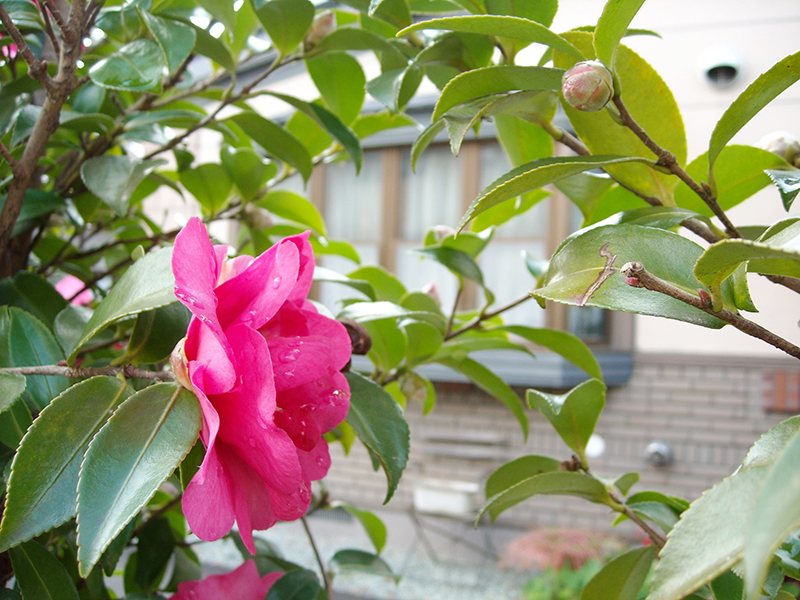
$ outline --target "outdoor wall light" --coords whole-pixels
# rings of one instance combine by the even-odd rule
[[[644,455],[647,462],[649,465],[659,468],[666,467],[672,464],[674,459],[673,453],[671,449],[666,443],[659,441],[654,441],[646,447]]]
[[[698,69],[701,78],[716,89],[723,89],[732,85],[742,73],[742,59],[738,52],[730,46],[724,45],[710,47],[701,52],[698,58]]]

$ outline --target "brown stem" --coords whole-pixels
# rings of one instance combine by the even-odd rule
[[[19,169],[19,166],[16,160],[11,153],[8,147],[0,140],[0,153],[6,161],[11,169],[12,173],[16,174]]]
[[[60,45],[57,37],[51,23],[48,10],[42,8],[41,13],[45,23],[45,30],[52,45],[55,52],[58,53],[60,50]]]
[[[626,277],[629,284],[635,287],[641,287],[672,297],[718,318],[747,334],[763,341],[796,358],[800,359],[800,347],[780,337],[761,326],[726,309],[714,311],[711,306],[710,298],[696,296],[676,287],[647,271],[640,262],[630,262],[621,267],[621,273]]]
[[[446,333],[446,340],[450,333],[451,333],[458,305],[462,294],[464,290],[464,285],[463,281],[459,280],[459,285],[450,316],[448,321]]]
[[[42,84],[48,91],[52,82],[47,72],[47,67],[46,63],[37,59],[33,53],[19,30],[13,22],[2,3],[0,3],[0,19],[7,32],[14,41],[18,48],[18,52],[29,66],[29,72],[31,76]]]
[[[659,549],[663,548],[666,542],[665,538],[654,529],[645,521],[638,516],[621,498],[611,491],[608,492],[612,500],[621,506],[621,512],[640,527],[648,536],[651,540]]]
[[[529,294],[528,294],[511,302],[499,308],[494,311],[481,313],[463,325],[455,331],[451,331],[446,335],[445,340],[449,340],[470,330],[477,328],[484,322],[531,299],[533,297]]]
[[[67,299],[70,303],[78,296],[85,291],[92,288],[103,278],[134,262],[133,257],[129,257],[116,264],[109,270],[96,275],[89,281],[85,283],[84,287],[74,293],[71,297]]]
[[[325,590],[328,597],[332,599],[332,586],[330,578],[326,570],[312,533],[308,524],[305,516],[301,517],[301,521],[313,551],[316,560],[325,584]]]
[[[155,521],[182,501],[183,492],[179,492],[174,498],[157,510],[150,514],[148,518],[138,525],[133,531],[131,535],[131,539],[139,535],[144,528],[151,522]]]
[[[14,373],[24,375],[62,376],[71,379],[83,379],[98,376],[114,376],[121,374],[130,379],[143,379],[155,381],[175,381],[173,373],[169,371],[151,371],[140,369],[131,365],[98,367],[94,368],[72,367],[57,365],[45,365],[41,366],[20,367],[0,368],[1,373]]]
[[[68,30],[68,26],[54,0],[42,0],[43,7],[41,11],[46,18],[46,13],[49,11],[61,32],[62,37],[69,43],[73,43],[74,41],[70,36],[73,34]],[[58,49],[58,45],[54,44],[54,48]]]

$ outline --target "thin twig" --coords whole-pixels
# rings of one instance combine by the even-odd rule
[[[175,377],[171,371],[151,371],[140,369],[131,365],[98,367],[94,368],[77,367],[71,367],[59,365],[46,365],[42,366],[0,368],[0,373],[14,373],[22,375],[61,376],[71,379],[83,379],[98,376],[114,376],[121,374],[130,379],[144,379],[154,381],[174,381]]]
[[[98,274],[89,281],[85,283],[84,287],[75,292],[71,297],[67,299],[70,303],[83,292],[92,288],[101,280],[122,268],[134,262],[134,257],[129,257],[116,264],[110,269],[102,273]]]
[[[707,292],[697,296],[689,293],[659,278],[646,270],[640,262],[630,262],[621,267],[621,273],[627,278],[626,282],[635,287],[640,287],[672,297],[716,317],[749,335],[763,341],[796,358],[800,359],[800,348],[761,326],[724,308],[719,311],[713,311],[711,304],[711,299]]]
[[[52,82],[47,72],[47,67],[45,62],[37,59],[31,50],[26,41],[6,10],[2,3],[0,3],[0,20],[8,33],[18,48],[18,52],[28,64],[30,75],[49,90]]]
[[[459,284],[458,288],[453,304],[452,310],[447,325],[446,336],[449,335],[452,330],[457,309],[461,296],[464,290],[464,286],[463,281],[459,280]]]
[[[11,153],[8,147],[0,140],[0,153],[6,161],[11,169],[12,173],[17,173],[19,166],[16,160]]]
[[[480,314],[469,321],[456,330],[451,332],[446,335],[445,340],[449,340],[470,330],[477,328],[484,322],[531,299],[533,297],[529,294],[528,294],[503,306],[493,311]]]
[[[60,44],[51,23],[48,11],[46,9],[42,9],[41,12],[43,16],[45,24],[45,29],[51,43],[56,54],[60,53]]]
[[[70,43],[72,38],[68,37],[72,34],[68,30],[67,24],[57,6],[53,0],[42,0],[43,5],[41,12],[46,15],[47,11],[51,14],[61,32],[62,37]],[[59,49],[57,45],[55,49]]]
[[[609,490],[609,494],[612,500],[621,506],[621,512],[627,516],[632,521],[638,525],[648,536],[651,540],[659,549],[663,548],[666,542],[666,539],[641,518],[625,503],[623,499],[619,498],[613,491]]]
[[[308,538],[325,584],[325,589],[328,597],[332,598],[332,587],[330,579],[327,573],[316,543],[305,516],[304,515],[301,519],[304,529]]]

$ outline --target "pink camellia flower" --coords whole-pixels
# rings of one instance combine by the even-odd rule
[[[327,443],[321,435],[337,426],[346,416],[349,406],[349,385],[340,371],[349,361],[352,346],[346,330],[339,322],[319,314],[306,297],[312,282],[314,257],[306,235],[288,237],[256,258],[245,256],[226,259],[227,246],[212,246],[202,221],[193,217],[176,238],[172,262],[176,281],[175,294],[194,313],[182,348],[176,349],[182,356],[184,377],[199,399],[203,413],[202,440],[206,448],[205,460],[183,495],[184,512],[193,532],[202,540],[220,539],[236,522],[245,545],[255,554],[252,530],[269,528],[279,520],[294,520],[305,514],[311,499],[310,482],[324,478],[331,464]]]
[[[81,279],[72,275],[67,275],[53,286],[65,299],[73,299],[69,302],[73,305],[88,305],[93,299],[93,295],[91,290],[85,289],[86,285]]]
[[[271,587],[283,574],[279,572],[269,573],[260,578],[254,560],[249,560],[231,573],[210,576],[202,580],[183,582],[178,585],[178,591],[168,600],[264,600]]]

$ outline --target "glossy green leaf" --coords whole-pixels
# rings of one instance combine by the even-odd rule
[[[404,110],[408,102],[414,94],[422,81],[423,74],[421,69],[414,65],[386,71],[366,84],[366,91],[376,99],[382,103],[393,112],[400,112]]]
[[[311,77],[329,109],[339,117],[345,124],[351,124],[360,113],[364,98],[364,88],[366,81],[363,70],[355,58],[343,52],[329,53],[306,60],[307,69]]]
[[[197,440],[190,451],[180,464],[180,474],[181,488],[185,491],[192,479],[201,466],[204,460],[206,452],[205,447],[201,440]]]
[[[148,160],[144,161],[128,156],[106,155],[92,158],[83,163],[80,170],[81,178],[88,189],[116,212],[118,216],[123,216],[128,210],[128,206],[132,195],[137,187],[154,168],[164,163],[164,160]]]
[[[62,209],[65,204],[64,199],[54,193],[33,189],[27,189],[25,193],[19,215],[12,231],[12,238],[23,232],[28,230],[40,223],[46,218],[49,213]],[[5,204],[6,197],[5,194],[0,197],[0,211]]]
[[[192,27],[196,35],[195,52],[210,59],[215,63],[221,66],[235,78],[236,72],[236,63],[228,47],[219,39],[212,36],[205,30],[190,23],[186,23]]]
[[[97,62],[89,71],[89,75],[94,84],[105,88],[132,91],[156,91],[159,87],[166,63],[164,54],[157,43],[147,39],[139,39],[125,45],[112,55]]]
[[[441,264],[460,277],[474,281],[483,287],[483,276],[480,268],[472,257],[465,252],[451,248],[439,246],[415,249],[414,252],[421,254],[432,259]]]
[[[545,456],[527,455],[516,459],[500,467],[490,475],[486,482],[485,490],[486,498],[491,498],[515,486],[521,482],[537,475],[558,470],[560,463],[557,459]]]
[[[679,164],[685,164],[687,155],[686,140],[682,118],[676,102],[669,88],[655,70],[639,56],[625,46],[618,46],[614,67],[615,83],[619,83],[619,90],[629,112],[644,130],[663,147],[674,153]],[[609,115],[608,111],[585,112],[575,109],[562,101],[562,105],[578,136],[595,156],[609,154],[654,158],[653,154],[630,129],[621,126]],[[675,177],[639,164],[609,165],[608,172],[616,179],[636,191],[661,200],[663,204],[672,205],[673,191],[679,180]],[[590,58],[595,58],[592,33],[572,31],[562,35]],[[567,69],[577,62],[574,56],[557,51],[553,54],[555,67]]]
[[[227,171],[222,165],[214,163],[206,163],[194,168],[186,169],[180,172],[180,180],[182,184],[197,200],[204,210],[204,214],[215,215],[227,205],[233,182]]]
[[[414,366],[422,363],[435,354],[440,347],[444,339],[442,332],[435,327],[426,323],[409,323],[405,328],[407,338],[406,353],[406,364],[409,366]]]
[[[453,78],[442,91],[432,114],[432,121],[436,121],[452,108],[474,99],[495,94],[513,91],[528,91],[560,89],[563,70],[543,67],[523,67],[502,65],[485,67],[465,72]]]
[[[800,486],[798,486],[797,465],[800,460],[800,437],[796,433],[788,442],[765,478],[763,484],[757,493],[748,516],[744,552],[745,581],[749,598],[757,598],[766,578],[768,569],[774,553],[789,535],[800,526]]]
[[[658,548],[652,545],[629,551],[615,558],[601,569],[587,584],[581,594],[581,600],[637,600],[640,596],[640,592],[657,552]]]
[[[284,56],[296,49],[305,36],[314,19],[315,9],[313,4],[308,0],[252,0],[256,14],[277,50]]]
[[[339,283],[355,289],[363,294],[373,301],[377,299],[375,291],[370,283],[364,280],[356,279],[343,275],[335,271],[316,265],[314,273],[314,281]]]
[[[594,32],[594,47],[597,58],[610,69],[614,70],[616,52],[620,41],[625,34],[630,23],[643,4],[645,0],[610,0],[606,4]]]
[[[15,307],[1,307],[0,312],[0,331],[5,339],[1,342],[8,345],[4,351],[0,351],[0,366],[5,367],[40,366],[53,365],[64,359],[64,354],[50,330],[41,322],[30,314]],[[28,376],[26,389],[23,394],[30,407],[42,410],[50,401],[67,387],[67,379],[59,376]]]
[[[120,319],[175,302],[174,289],[174,279],[171,266],[172,248],[161,248],[136,261],[124,274],[101,303],[97,307],[86,326],[80,339],[75,347],[69,350],[68,362],[73,362],[79,348],[105,327]]]
[[[409,25],[411,21],[411,14],[407,0],[343,0],[342,3],[352,6],[362,12],[391,25],[395,30],[400,29]]]
[[[215,19],[224,25],[227,32],[231,32],[235,26],[235,15],[234,4],[226,0],[197,0],[197,3]]]
[[[471,219],[499,203],[512,199],[524,193],[576,174],[593,169],[634,162],[642,163],[651,162],[647,159],[637,157],[603,156],[584,156],[554,157],[534,160],[514,169],[497,179],[479,194],[459,222],[460,231]]]
[[[153,15],[143,10],[141,14],[154,39],[161,49],[170,72],[174,72],[193,51],[197,37],[195,30],[191,27],[180,22],[167,20]]]
[[[244,200],[251,200],[259,194],[268,180],[277,174],[277,167],[272,163],[265,160],[250,148],[234,148],[224,145],[220,151],[221,162],[241,194]]]
[[[539,0],[535,2],[520,2],[517,0],[483,0],[487,12],[492,14],[509,15],[520,17],[536,22],[548,27],[552,24],[553,20],[558,8],[558,2],[555,0]]]
[[[538,189],[520,196],[515,202],[503,202],[483,212],[471,221],[470,230],[474,232],[482,232],[487,230],[491,227],[498,227],[510,221],[514,218],[528,211],[535,205],[551,196],[551,192],[542,189]],[[463,235],[463,231],[459,236]]]
[[[652,583],[649,600],[672,600],[683,597],[710,582],[729,569],[743,557],[745,542],[745,527],[752,501],[764,479],[767,469],[760,467],[753,467],[730,476],[706,492],[685,511],[677,525],[671,531],[666,544],[662,550]]]
[[[325,225],[322,217],[317,208],[307,199],[293,192],[286,190],[275,190],[270,192],[257,202],[257,205],[280,217],[300,224],[311,229],[319,235],[326,235]]]
[[[20,398],[26,389],[27,381],[25,376],[14,373],[8,373],[0,372],[0,414],[10,409],[15,402]]]
[[[55,289],[52,284],[37,274],[21,270],[12,277],[0,280],[0,305],[15,306],[29,313],[41,321],[51,329],[57,316],[69,303]]]
[[[607,490],[603,483],[592,477],[579,472],[561,471],[546,471],[546,472],[526,478],[488,499],[479,512],[479,518],[488,511],[492,520],[496,519],[501,513],[522,501],[539,494],[576,496],[592,502],[606,504],[611,501]]]
[[[533,408],[538,408],[551,424],[564,442],[578,455],[585,467],[587,463],[585,451],[588,441],[593,432],[599,417],[605,405],[605,386],[600,380],[592,379],[578,385],[568,392],[561,395],[549,394],[533,389],[527,390],[526,396],[528,404]]]
[[[376,550],[377,554],[381,552],[385,545],[387,536],[387,530],[383,521],[372,512],[357,508],[349,504],[341,502],[332,502],[331,508],[341,508],[358,519]]]
[[[394,114],[388,111],[384,111],[376,113],[363,114],[358,117],[352,125],[352,129],[359,139],[363,139],[370,136],[387,130],[405,127],[416,127],[416,122],[408,116],[401,114]]]
[[[659,502],[641,502],[635,503],[627,502],[627,504],[634,513],[643,520],[652,522],[662,529],[665,533],[669,533],[679,519],[679,514],[671,507]],[[613,523],[615,525],[629,518],[624,514],[620,514]]]
[[[547,158],[553,155],[553,139],[539,125],[550,120],[554,117],[557,106],[555,94],[550,91],[537,93],[531,100],[530,107],[533,112],[526,112],[515,109],[505,114],[496,114],[494,118],[498,133],[498,138],[513,167],[520,166],[536,159]]]
[[[346,550],[338,550],[330,560],[329,565],[329,570],[332,575],[349,572],[356,572],[364,574],[374,575],[393,578],[399,582],[399,576],[395,576],[389,565],[377,555],[360,550]]]
[[[26,431],[30,426],[33,420],[30,410],[25,402],[16,402],[12,404],[10,409],[0,414],[0,443],[11,449],[17,448]]]
[[[22,440],[11,468],[6,506],[0,526],[0,548],[6,549],[28,540],[67,521],[75,515],[76,490],[81,462],[92,438],[105,423],[120,402],[132,393],[123,381],[110,377],[96,377],[74,385],[58,396],[41,413]]]
[[[603,221],[603,224],[620,223],[624,223],[661,229],[670,229],[678,225],[691,218],[696,218],[707,222],[709,220],[704,216],[692,211],[678,207],[658,206],[650,206],[641,208],[622,211],[613,217]]]
[[[94,311],[88,307],[70,304],[65,307],[57,316],[54,323],[54,331],[57,340],[63,350],[67,354],[76,348],[81,338],[86,325],[89,321]]]
[[[301,568],[292,570],[288,572],[275,582],[266,596],[265,600],[323,600],[328,597],[324,593],[317,576],[313,572]]]
[[[374,320],[362,323],[367,330],[372,341],[368,356],[376,366],[386,372],[398,366],[404,358],[406,353],[406,338],[404,332],[398,328],[395,318]]]
[[[3,4],[5,9],[12,21],[20,31],[35,30],[42,30],[44,24],[37,8],[37,4],[24,0],[4,0]]]
[[[305,53],[308,58],[327,52],[372,50],[379,56],[389,56],[394,63],[403,64],[407,62],[405,55],[394,45],[388,42],[384,37],[366,29],[346,28],[340,28],[327,35],[312,51]]]
[[[268,153],[285,162],[296,169],[302,176],[304,181],[308,181],[313,167],[309,153],[300,141],[293,135],[283,128],[257,114],[250,112],[243,112],[229,119],[245,130],[249,136]]]
[[[473,383],[486,392],[504,403],[515,417],[521,426],[525,439],[527,439],[529,428],[529,421],[522,401],[513,389],[494,373],[490,370],[474,360],[468,358],[456,359],[451,357],[436,360],[437,362],[454,370],[469,378]]]
[[[118,364],[143,363],[157,363],[168,358],[176,345],[186,335],[191,315],[188,309],[178,302],[173,303],[138,315],[131,334],[125,354],[122,358],[114,361]]]
[[[538,43],[557,49],[583,59],[582,53],[572,44],[546,27],[529,19],[512,16],[494,15],[471,15],[451,17],[422,21],[398,32],[398,37],[414,31],[427,30],[443,30],[505,37],[523,41],[527,43]]]
[[[715,173],[718,205],[724,210],[732,208],[770,184],[770,178],[764,171],[785,166],[785,161],[773,153],[750,146],[731,145],[726,147],[720,152],[715,165]],[[713,211],[682,181],[675,190],[675,201],[680,206],[708,216],[713,216]],[[706,177],[708,170],[708,154],[706,153],[693,160],[686,168],[687,172],[696,181],[701,181]]]
[[[411,153],[411,168],[415,172],[416,163],[424,151],[430,144],[434,142],[436,137],[445,129],[446,123],[444,119],[435,121],[421,132],[412,144]]]
[[[383,300],[398,303],[407,294],[407,290],[397,277],[390,273],[381,266],[363,266],[348,274],[349,277],[356,279],[362,279],[369,282],[373,287],[377,295],[378,300]]]
[[[201,414],[199,403],[192,393],[176,384],[164,383],[152,385],[135,394],[125,401],[93,439],[81,467],[78,489],[78,506],[77,511],[79,569],[82,575],[88,574],[111,542],[123,528],[141,509],[164,481],[177,467],[193,446],[200,430]]]
[[[562,245],[553,257],[543,286],[533,292],[535,296],[568,304],[581,306],[585,305],[676,319],[712,328],[722,328],[724,322],[700,310],[663,294],[628,285],[618,270],[627,262],[639,260],[650,273],[696,296],[698,289],[705,289],[692,273],[693,266],[703,252],[703,248],[680,235],[665,230],[626,224],[597,227],[585,230]],[[723,292],[726,305],[733,305],[729,286],[724,285]]]
[[[510,325],[512,326],[502,326],[488,329],[488,331],[503,331],[523,338],[533,343],[557,353],[584,371],[593,378],[602,381],[603,375],[596,358],[582,340],[569,332],[552,329]]]
[[[780,192],[784,208],[788,211],[791,207],[796,197],[800,191],[800,172],[796,170],[765,170],[766,174],[768,175]]]
[[[765,467],[774,464],[789,442],[794,439],[800,430],[800,416],[795,416],[781,422],[764,433],[751,447],[741,465],[741,469],[748,469],[754,467]]]
[[[360,302],[349,305],[342,310],[336,318],[340,319],[345,318],[361,322],[365,322],[388,318],[402,318],[431,324],[441,331],[445,330],[445,320],[441,313],[435,313],[424,311],[407,310],[391,302],[381,301],[377,302]]]
[[[714,171],[715,161],[724,148],[737,132],[759,112],[785,90],[800,79],[800,52],[796,52],[780,61],[760,76],[747,87],[728,108],[716,125],[712,134],[709,144],[709,165],[708,172],[709,184],[715,189]]]
[[[25,600],[79,600],[78,592],[65,566],[52,554],[46,550],[44,546],[34,541],[30,541],[9,551],[16,582]]]
[[[134,578],[137,587],[144,589],[151,589],[157,586],[175,549],[175,541],[169,521],[164,517],[147,522],[137,535],[138,541],[137,545],[138,553]]]
[[[409,452],[409,429],[399,406],[383,388],[372,381],[352,371],[345,374],[350,385],[351,397],[347,421],[370,451],[379,461],[387,476],[388,489],[384,504],[390,500],[395,491],[408,460]]]

